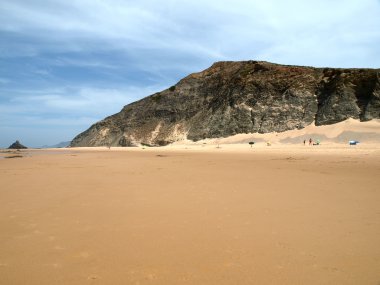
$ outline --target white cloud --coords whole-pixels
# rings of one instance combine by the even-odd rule
[[[130,51],[141,48],[149,48],[153,51],[170,50],[176,54],[181,53],[192,57],[196,56],[213,60],[242,58],[251,59],[257,56],[265,56],[267,60],[277,59],[282,62],[287,62],[289,58],[293,60],[294,54],[301,53],[305,66],[316,62],[313,58],[312,54],[339,54],[342,49],[352,49],[356,52],[360,47],[364,51],[377,49],[380,39],[379,27],[380,23],[380,6],[378,1],[368,0],[303,1],[299,0],[245,1],[204,1],[200,2],[188,1],[120,1],[116,0],[102,1],[29,1],[5,0],[2,4],[2,30],[26,36],[34,35],[34,39],[41,41],[41,46],[26,47],[26,54],[34,49],[37,53],[51,49],[56,50],[80,51],[93,50],[110,50],[114,49]],[[365,56],[358,54],[356,62],[362,60],[362,66],[372,66]],[[316,59],[323,64],[328,65],[331,59],[327,56],[326,61],[322,56]],[[345,65],[348,59],[342,59],[331,63]]]
[[[106,116],[119,111],[123,106],[136,100],[142,97],[148,96],[158,90],[163,89],[161,86],[150,86],[145,88],[135,87],[131,87],[123,89],[113,89],[85,87],[75,87],[57,88],[41,90],[13,90],[14,94],[7,104],[0,106],[1,114],[19,112],[24,113],[28,111],[39,113],[40,115],[56,113],[62,114],[67,113],[73,114]]]

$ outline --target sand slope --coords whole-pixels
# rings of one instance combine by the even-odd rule
[[[278,133],[277,132],[262,134],[257,133],[251,134],[238,134],[227,138],[209,139],[199,141],[195,143],[188,141],[179,141],[174,144],[219,144],[232,144],[247,143],[250,141],[258,142],[285,143],[302,144],[304,140],[309,140],[311,137],[315,142],[318,138],[323,143],[341,143],[346,144],[350,140],[357,140],[363,143],[375,143],[380,144],[380,120],[374,120],[363,122],[353,119],[349,119],[342,122],[332,125],[316,126],[312,124],[300,130],[294,130]]]

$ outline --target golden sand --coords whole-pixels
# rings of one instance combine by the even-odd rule
[[[296,145],[264,147],[244,145],[183,145],[160,148],[107,149],[21,150],[22,158],[0,159],[0,284],[253,284],[380,284],[380,149],[375,146],[323,146],[312,147]]]

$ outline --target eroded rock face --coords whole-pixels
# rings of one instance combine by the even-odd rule
[[[89,129],[75,137],[70,146],[131,146],[142,143],[148,145],[163,145],[183,139],[199,140],[205,138],[225,137],[240,133],[255,133],[280,132],[293,129],[300,129],[315,121],[316,125],[333,124],[352,117],[364,121],[380,117],[380,69],[342,69],[287,66],[255,61],[244,62],[218,62],[202,72],[191,74],[168,89],[154,94],[124,107],[120,112],[92,125]]]

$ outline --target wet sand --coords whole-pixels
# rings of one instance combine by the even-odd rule
[[[223,145],[219,148],[212,146],[182,146],[142,149],[89,149],[23,151],[23,158],[0,159],[0,284],[255,284],[380,284],[380,150],[375,147],[305,147],[293,146],[273,148]]]

